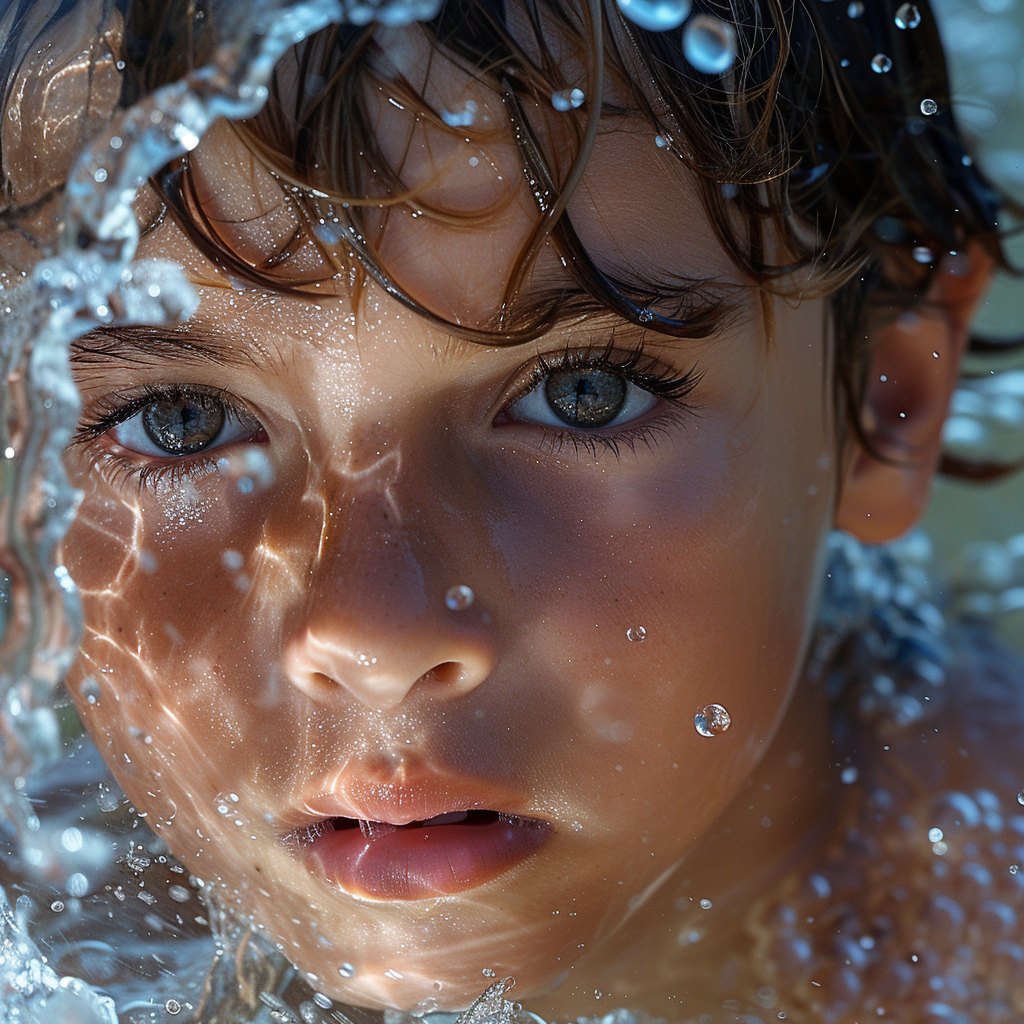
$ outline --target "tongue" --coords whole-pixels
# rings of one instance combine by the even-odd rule
[[[454,811],[441,814],[425,820],[412,822],[407,825],[399,826],[387,822],[373,821],[359,819],[359,827],[365,838],[372,841],[401,829],[419,828],[460,823],[466,820],[468,816],[468,811]]]

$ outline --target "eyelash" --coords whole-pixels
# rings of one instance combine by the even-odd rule
[[[140,491],[147,487],[154,490],[162,485],[177,486],[187,480],[195,481],[214,470],[221,451],[220,447],[191,455],[167,456],[168,461],[154,464],[142,462],[150,456],[120,454],[99,448],[98,443],[104,435],[154,402],[180,400],[207,401],[213,399],[223,404],[226,418],[244,422],[252,420],[257,443],[267,440],[262,427],[252,413],[224,390],[213,387],[180,384],[168,385],[147,385],[101,398],[86,411],[71,443],[87,449],[112,486],[134,481]]]
[[[215,399],[223,404],[226,416],[251,421],[262,435],[257,419],[228,393],[218,388],[176,384],[171,386],[143,385],[129,392],[105,396],[86,412],[71,443],[88,449],[112,486],[133,480],[140,490],[169,483],[173,488],[186,480],[195,480],[214,470],[220,448],[178,457],[169,456],[166,462],[155,464],[142,461],[146,456],[133,457],[98,448],[99,439],[155,401]],[[620,376],[672,406],[671,412],[692,412],[696,406],[686,400],[703,376],[694,368],[681,375],[643,352],[642,345],[625,351],[609,345],[599,348],[568,348],[554,359],[540,354],[510,397],[506,399],[496,424],[523,422],[510,419],[501,420],[509,408],[543,382],[553,372],[574,369],[600,370]],[[638,444],[654,447],[667,425],[667,412],[663,410],[659,417],[604,433],[568,428],[561,430],[542,426],[542,442],[556,455],[567,445],[572,445],[577,455],[582,451],[597,459],[600,448],[619,457],[624,446],[634,453]]]
[[[614,429],[614,433],[601,433],[570,428],[558,429],[532,424],[543,431],[542,442],[553,454],[560,454],[565,445],[572,445],[577,456],[582,450],[595,460],[603,449],[618,458],[623,447],[634,453],[638,444],[656,448],[658,436],[664,434],[667,427],[678,420],[680,413],[693,413],[698,406],[686,400],[702,379],[704,373],[695,367],[681,374],[645,353],[642,344],[628,350],[616,349],[611,343],[602,347],[568,348],[553,361],[542,354],[537,357],[528,377],[505,403],[496,422],[512,424],[522,421],[501,419],[509,408],[543,382],[552,372],[576,369],[598,369],[617,375],[654,395],[669,405],[670,410],[662,410],[658,418]]]

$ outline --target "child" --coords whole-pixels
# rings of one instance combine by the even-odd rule
[[[910,570],[873,571],[855,545],[831,572],[854,595],[871,580],[872,628],[811,645],[832,527],[872,544],[903,535],[923,509],[971,316],[999,257],[992,197],[957,139],[934,18],[924,4],[711,4],[452,1],[426,23],[332,27],[297,46],[278,66],[263,112],[243,124],[220,123],[140,194],[141,257],[179,261],[198,290],[199,311],[178,328],[105,327],[77,341],[73,357],[85,412],[65,461],[84,498],[64,549],[85,604],[86,633],[67,685],[85,725],[136,807],[223,909],[265,935],[328,997],[366,1008],[463,1010],[494,977],[515,976],[517,1000],[549,1020],[599,1015],[614,1007],[668,1020],[1005,1021],[1024,1014],[1024,959],[1018,917],[1020,703],[1017,682],[971,645],[945,660]],[[122,103],[175,79],[204,59],[201,9],[129,2],[114,53],[123,64]]]

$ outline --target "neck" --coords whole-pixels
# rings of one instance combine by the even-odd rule
[[[823,685],[801,681],[770,747],[733,802],[642,906],[585,959],[574,965],[556,991],[528,1000],[527,1007],[548,1019],[574,1019],[579,1016],[601,1016],[618,1007],[676,1021],[702,1012],[707,979],[718,974],[728,958],[741,953],[747,944],[744,925],[749,906],[798,861],[811,855],[828,833],[838,776],[830,735],[829,710]],[[710,997],[720,1003],[716,985]]]

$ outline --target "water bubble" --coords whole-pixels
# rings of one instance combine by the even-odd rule
[[[890,57],[883,53],[878,53],[871,59],[871,67],[874,72],[880,74],[887,73],[891,70],[893,62]]]
[[[64,902],[60,900],[55,900],[51,903],[50,908],[54,913],[58,913],[62,912],[65,908]]]
[[[926,246],[915,246],[912,252],[913,259],[918,263],[927,264],[933,262],[935,256],[932,250]]]
[[[926,98],[921,101],[920,106],[921,113],[927,116],[934,115],[938,110],[938,104],[934,99]]]
[[[627,640],[634,643],[642,643],[646,639],[647,633],[646,628],[641,625],[629,627],[626,632]]]
[[[901,5],[897,10],[894,18],[896,26],[902,30],[914,29],[919,25],[922,19],[920,11],[916,5],[906,2]]]
[[[475,595],[471,588],[465,585],[457,585],[452,587],[446,592],[445,599],[446,606],[449,610],[458,612],[466,610],[473,604]]]
[[[667,31],[676,28],[684,22],[690,13],[692,5],[691,0],[617,0],[620,11],[630,20],[642,28],[652,31]]]
[[[67,894],[76,898],[82,898],[87,895],[89,888],[89,883],[87,878],[83,873],[77,872],[70,876],[65,886]]]
[[[695,727],[699,734],[706,737],[712,737],[726,731],[731,723],[731,717],[725,708],[719,704],[709,704],[697,712],[694,721]]]
[[[171,1015],[175,1015],[181,1012],[182,1007],[181,1003],[176,999],[172,998],[166,1001],[164,1005],[165,1011]]]
[[[689,63],[698,71],[708,74],[720,74],[726,71],[734,62],[737,52],[736,32],[733,26],[711,15],[701,14],[691,19],[684,32],[683,45],[684,55]]]
[[[707,910],[712,908],[712,901],[706,898],[702,898],[699,902],[700,908]]]
[[[79,686],[79,693],[87,704],[94,705],[98,702],[101,693],[98,681],[94,677],[90,676],[85,678]]]
[[[338,969],[339,975],[344,978],[350,978],[354,976],[355,972],[355,968],[351,963],[345,962]]]

